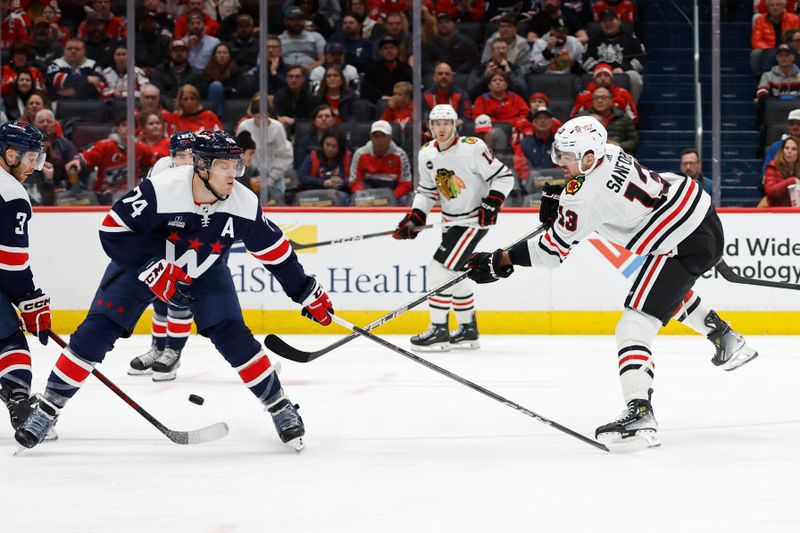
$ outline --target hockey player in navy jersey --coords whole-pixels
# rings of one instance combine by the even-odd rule
[[[302,306],[304,315],[324,325],[331,323],[332,304],[327,294],[314,277],[306,275],[287,239],[262,211],[256,196],[235,180],[243,171],[242,150],[228,134],[222,131],[197,133],[194,149],[194,164],[170,169],[142,183],[114,204],[102,223],[100,230],[101,244],[111,260],[93,300],[87,317],[71,337],[68,347],[62,352],[32,413],[16,432],[15,438],[23,447],[35,447],[54,423],[67,402],[78,391],[97,363],[101,362],[118,338],[129,336],[143,311],[155,297],[172,305],[191,309],[200,334],[207,336],[271,415],[280,439],[299,451],[303,446],[304,426],[296,408],[285,395],[271,362],[244,322],[230,271],[222,259],[235,241],[242,240],[249,251],[280,283],[287,295]]]
[[[564,124],[556,134],[552,150],[553,162],[564,170],[568,182],[563,191],[544,191],[539,218],[548,228],[540,237],[513,246],[508,252],[478,253],[470,258],[470,278],[479,283],[488,283],[511,275],[514,265],[556,267],[566,259],[574,246],[594,232],[646,258],[625,300],[624,311],[616,329],[619,374],[627,409],[615,420],[596,429],[596,439],[610,443],[633,437],[645,438],[651,446],[658,445],[657,426],[651,403],[654,366],[651,348],[659,329],[673,317],[709,339],[716,346],[712,363],[727,371],[736,369],[755,358],[759,354],[691,290],[698,278],[716,264],[723,252],[724,238],[722,225],[709,196],[694,180],[672,173],[656,173],[647,169],[617,146],[607,145],[607,131],[593,117],[579,117]]]
[[[193,321],[191,310],[168,305],[157,298],[153,302],[154,311],[151,324],[151,345],[147,352],[130,360],[128,375],[151,375],[154,382],[175,380],[182,351],[188,339]],[[166,170],[180,166],[193,164],[193,149],[195,134],[190,131],[178,131],[170,137],[169,151],[170,155],[159,159],[151,169],[147,178],[151,178]]]
[[[29,198],[22,184],[34,170],[42,170],[45,161],[44,138],[40,131],[26,122],[12,121],[0,126],[0,398],[9,410],[12,426],[15,430],[28,416],[31,410],[29,395],[32,376],[31,357],[27,341],[20,327],[37,336],[42,344],[47,344],[47,333],[51,324],[49,297],[36,287],[29,263],[28,240],[28,224],[32,212]],[[17,315],[16,308],[20,313],[21,321]]]

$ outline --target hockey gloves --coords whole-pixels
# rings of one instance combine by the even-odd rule
[[[148,285],[151,290],[160,300],[180,308],[189,308],[193,301],[186,291],[192,280],[182,268],[176,265],[169,263],[164,259],[150,261],[140,272],[138,279]]]
[[[558,209],[560,198],[560,194],[563,188],[558,185],[551,185],[547,183],[543,186],[539,216],[540,222],[548,228],[553,226],[558,216]]]
[[[332,304],[328,295],[324,289],[313,276],[307,276],[307,284],[302,294],[293,300],[303,306],[302,315],[324,326],[329,325],[332,321],[330,315],[334,312]]]
[[[412,209],[401,221],[392,236],[395,239],[401,240],[406,239],[415,239],[418,233],[417,227],[425,226],[427,214],[421,210],[417,209]]]
[[[499,249],[491,253],[486,252],[474,253],[470,256],[468,264],[468,277],[477,283],[481,284],[494,282],[501,278],[508,278],[514,271],[513,265],[499,266],[503,253],[503,249]]]
[[[37,336],[42,345],[46,345],[49,338],[48,331],[51,327],[50,297],[44,293],[40,288],[24,296],[22,301],[18,305],[20,312],[22,324],[26,331]]]
[[[498,215],[501,207],[505,199],[505,195],[492,189],[482,201],[480,206],[478,209],[478,220],[480,226],[490,226],[496,224]]]

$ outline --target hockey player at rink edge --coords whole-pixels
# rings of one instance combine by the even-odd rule
[[[657,425],[651,402],[655,366],[651,346],[660,328],[673,317],[710,339],[716,349],[711,363],[725,370],[733,370],[754,359],[758,353],[694,293],[692,286],[700,276],[715,265],[722,255],[724,243],[723,227],[709,196],[694,180],[672,173],[658,174],[641,166],[635,159],[617,146],[608,144],[606,129],[593,117],[579,117],[566,122],[556,134],[552,150],[553,162],[565,171],[567,186],[562,190],[558,187],[544,190],[539,218],[549,229],[539,237],[513,246],[508,252],[476,253],[471,256],[469,277],[479,283],[489,283],[513,274],[514,265],[556,267],[566,259],[574,246],[594,232],[646,258],[625,300],[623,314],[616,327],[619,374],[626,408],[616,420],[596,429],[596,439],[611,444],[630,438],[643,438],[652,446],[658,446]]]
[[[18,444],[28,448],[36,446],[54,425],[69,399],[77,393],[96,364],[100,363],[118,338],[130,336],[144,309],[156,298],[177,307],[191,309],[200,335],[207,336],[273,418],[280,439],[298,451],[303,448],[304,425],[295,405],[288,400],[269,358],[245,324],[230,271],[222,259],[236,240],[242,240],[248,251],[274,275],[288,296],[303,307],[303,315],[327,326],[331,321],[332,305],[327,294],[314,277],[306,275],[287,239],[262,211],[256,196],[235,180],[244,170],[242,151],[231,136],[222,131],[204,131],[197,134],[193,149],[193,166],[173,167],[141,183],[113,205],[99,228],[101,244],[111,260],[101,280],[87,317],[78,327],[58,359],[48,379],[46,388],[29,416],[14,434]]]
[[[32,411],[29,398],[32,376],[31,354],[23,330],[37,336],[41,344],[47,344],[51,322],[49,297],[35,285],[29,262],[29,248],[28,225],[32,213],[30,199],[22,184],[34,170],[41,170],[45,162],[44,137],[38,129],[23,121],[9,121],[0,126],[0,397],[9,411],[12,427],[16,430]],[[47,438],[55,440],[56,436],[53,431]],[[18,319],[15,307],[21,312]]]
[[[435,286],[442,284],[464,269],[471,254],[488,232],[488,227],[496,224],[502,204],[514,185],[513,175],[506,165],[494,157],[484,142],[476,137],[459,137],[456,127],[458,116],[453,107],[447,104],[435,105],[429,115],[429,128],[434,138],[422,147],[418,156],[420,180],[411,210],[402,220],[392,236],[397,239],[414,239],[418,232],[415,228],[425,225],[427,215],[438,200],[442,209],[442,240],[429,265],[430,282]],[[460,349],[475,349],[479,347],[479,335],[475,313],[474,297],[470,281],[465,279],[452,287],[448,292],[438,293],[429,299],[430,325],[428,330],[410,339],[413,349],[421,351]],[[452,334],[448,328],[448,316],[452,306],[459,326]]]

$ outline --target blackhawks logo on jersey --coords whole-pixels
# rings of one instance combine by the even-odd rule
[[[455,199],[465,186],[464,182],[458,177],[454,173],[452,170],[444,169],[437,169],[436,180],[437,187],[441,195],[448,199]]]
[[[566,186],[566,190],[567,194],[576,194],[580,189],[585,179],[582,175],[569,181]]]

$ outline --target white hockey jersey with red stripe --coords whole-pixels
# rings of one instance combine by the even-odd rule
[[[638,255],[670,254],[701,223],[711,206],[711,199],[693,179],[671,173],[658,174],[642,166],[632,157],[617,146],[609,145],[601,163],[588,173],[570,181],[561,192],[557,222],[538,239],[528,241],[532,264],[553,267],[558,266],[569,255],[571,248],[594,232]]]

